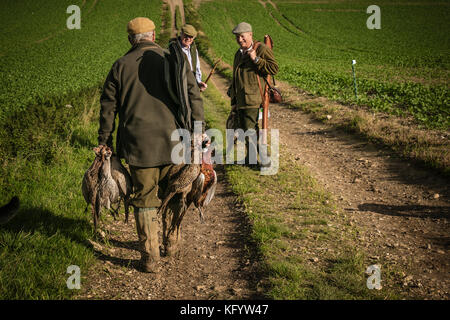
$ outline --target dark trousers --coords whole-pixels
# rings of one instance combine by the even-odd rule
[[[167,187],[167,174],[172,165],[166,165],[161,167],[145,168],[130,166],[130,171],[134,188],[134,192],[131,204],[137,208],[149,208],[156,209],[160,207],[162,203],[161,199],[163,198]],[[175,195],[171,200],[166,208],[162,213],[163,241],[166,251],[171,250],[173,251],[177,249],[177,245],[181,237],[181,225],[180,212],[183,205],[181,196]],[[137,231],[139,237],[147,237],[138,227]],[[143,224],[145,226],[147,222],[145,220]]]
[[[259,106],[245,109],[237,109],[238,118],[239,120],[239,128],[244,130],[244,132],[250,129],[254,129],[256,134],[253,139],[249,138],[250,137],[245,137],[245,147],[246,151],[245,164],[255,164],[257,160],[257,150],[258,152],[257,144],[259,136],[258,116],[259,114]],[[250,157],[251,153],[256,155],[256,159]]]

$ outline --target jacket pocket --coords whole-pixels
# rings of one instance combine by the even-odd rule
[[[255,93],[246,93],[245,95],[245,99],[246,105],[257,105],[261,104],[261,96],[258,91]]]

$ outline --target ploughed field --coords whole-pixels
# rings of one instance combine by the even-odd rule
[[[450,122],[448,79],[449,72],[450,46],[449,40],[450,24],[447,18],[450,11],[450,3],[430,1],[379,1],[381,29],[368,30],[366,22],[370,15],[365,11],[374,1],[268,1],[262,0],[234,1],[204,1],[198,10],[203,26],[216,54],[231,65],[236,46],[231,30],[240,21],[249,22],[253,27],[255,38],[262,41],[264,34],[270,34],[274,41],[274,52],[280,64],[280,71],[278,77],[311,93],[349,104],[355,104],[398,115],[412,115],[419,123],[428,127],[448,129]],[[351,62],[355,59],[358,93],[358,100],[355,99]]]

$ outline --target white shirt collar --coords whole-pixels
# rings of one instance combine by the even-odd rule
[[[253,49],[253,42],[252,44],[249,48],[245,50],[245,52],[247,52]],[[244,53],[244,50],[240,48],[239,51],[240,49],[241,54],[245,54]]]

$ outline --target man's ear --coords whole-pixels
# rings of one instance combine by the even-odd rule
[[[152,41],[155,42],[156,37],[156,33],[154,30],[152,37]]]

